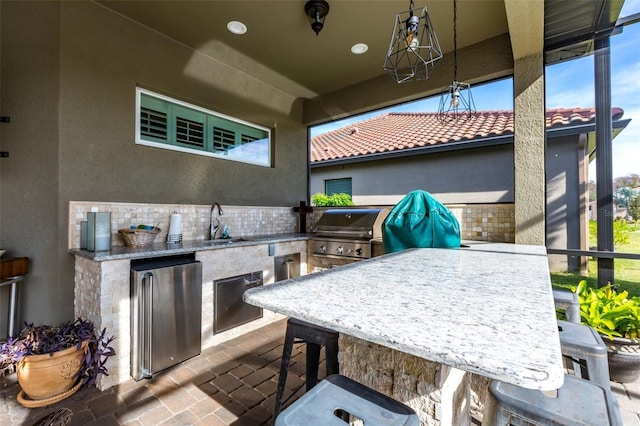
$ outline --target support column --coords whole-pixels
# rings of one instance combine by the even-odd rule
[[[597,247],[599,251],[614,251],[613,224],[614,215],[613,206],[612,150],[611,82],[610,51],[610,40],[608,35],[595,39],[594,65],[595,79],[596,141],[596,174],[597,180],[596,184],[597,198]],[[614,259],[598,258],[598,287],[604,286],[609,282],[614,283]]]
[[[515,243],[520,244],[544,245],[546,240],[545,221],[545,209],[546,205],[545,188],[546,184],[545,171],[545,147],[546,143],[545,120],[545,98],[543,54],[541,52],[514,60],[514,167],[515,189]]]

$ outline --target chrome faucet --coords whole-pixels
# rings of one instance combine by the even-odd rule
[[[220,225],[220,221],[219,217],[214,219],[214,215],[216,207],[218,211],[218,216],[223,216],[223,211],[219,203],[215,202],[212,206],[210,216],[210,240],[214,240],[219,229]]]

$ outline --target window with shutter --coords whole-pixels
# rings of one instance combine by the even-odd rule
[[[252,142],[259,140],[259,138],[243,134],[242,136],[241,134],[241,143],[244,144]]]
[[[199,149],[205,149],[204,134],[206,118],[205,114],[191,109],[178,106],[173,106],[172,110],[175,121],[175,142],[179,145],[183,145]]]
[[[226,152],[235,145],[235,132],[219,127],[213,126],[213,147],[214,151],[221,152]]]
[[[331,195],[339,193],[345,193],[352,196],[352,178],[343,178],[337,179],[325,180],[325,192],[327,195]]]
[[[140,115],[139,126],[140,134],[144,137],[154,141],[168,141],[168,124],[167,120],[168,114],[168,104],[166,103],[146,95],[142,95],[141,98]]]
[[[136,144],[239,161],[269,167],[271,166],[271,149],[270,130],[256,125],[211,111],[137,87],[136,94]]]

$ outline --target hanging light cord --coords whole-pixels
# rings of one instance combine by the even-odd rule
[[[413,0],[410,0],[410,17],[413,16],[414,2]]]
[[[456,0],[453,0],[453,24],[454,46],[454,82],[458,81],[457,80],[457,4]]]

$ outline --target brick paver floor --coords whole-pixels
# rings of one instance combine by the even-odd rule
[[[29,409],[22,406],[15,400],[20,389],[14,375],[7,377],[7,386],[0,389],[0,425],[33,425],[46,416],[63,408],[70,409],[72,413],[69,425],[127,425],[136,426],[179,425],[244,425],[251,426],[271,424],[286,322],[282,320],[241,337],[206,350],[199,356],[158,374],[152,379],[137,382],[132,380],[102,392],[95,388],[82,388],[74,395],[56,404],[46,407]],[[304,380],[304,345],[295,345],[286,395]],[[301,389],[288,403],[293,401],[302,394]],[[320,369],[322,375],[324,362]]]
[[[14,375],[8,377],[7,386],[0,389],[0,425],[34,425],[43,418],[64,408],[71,410],[70,425],[129,425],[133,426],[182,425],[237,425],[256,426],[273,424],[272,416],[286,322],[282,320],[218,346],[205,350],[201,355],[156,375],[153,379],[136,382],[132,380],[102,392],[94,388],[83,388],[74,395],[50,407],[27,409],[15,401],[19,388]],[[612,388],[620,406],[625,426],[640,426],[640,381],[627,384],[612,383]],[[304,345],[296,345],[287,384],[287,394],[304,381]],[[302,388],[288,403],[293,401],[303,393]],[[322,375],[324,363],[320,369]]]

